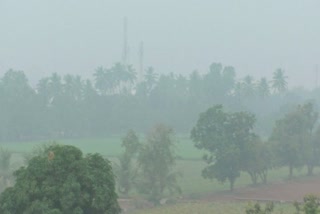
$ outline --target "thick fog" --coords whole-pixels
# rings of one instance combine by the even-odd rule
[[[174,72],[189,73],[196,68],[204,72],[212,61],[235,66],[239,77],[248,74],[270,77],[275,68],[282,67],[290,78],[290,87],[301,84],[311,89],[315,84],[315,74],[316,66],[319,62],[320,50],[318,45],[320,41],[320,15],[319,10],[320,2],[316,0],[292,0],[270,1],[244,0],[226,0],[222,1],[212,0],[195,1],[149,0],[121,1],[97,0],[90,1],[78,0],[0,0],[0,71],[1,75],[10,68],[20,69],[25,71],[32,83],[36,82],[40,77],[48,75],[53,72],[79,74],[86,77],[90,77],[96,67],[101,65],[108,66],[115,62],[120,61],[123,48],[123,24],[124,16],[128,17],[128,28],[129,62],[137,67],[139,62],[138,55],[140,42],[144,41],[144,64],[154,66],[157,72],[163,73]]]

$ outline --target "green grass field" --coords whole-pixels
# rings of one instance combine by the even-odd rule
[[[103,138],[77,139],[67,140],[63,139],[59,140],[51,140],[63,144],[73,145],[79,148],[85,153],[93,153],[97,152],[105,156],[110,157],[115,157],[120,155],[123,151],[121,146],[121,142],[122,136],[111,136],[113,137]],[[179,158],[188,159],[201,159],[202,155],[202,152],[195,148],[191,140],[186,137],[176,137],[176,154]],[[33,142],[20,142],[0,143],[1,147],[8,149],[13,152],[21,153],[28,152],[32,151],[33,148],[43,143],[47,143],[50,141],[35,141]]]

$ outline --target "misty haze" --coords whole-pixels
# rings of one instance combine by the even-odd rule
[[[199,1],[139,0],[135,1],[31,0],[0,0],[0,214],[101,214],[106,213],[151,214],[238,213],[255,214],[302,213],[309,214],[320,213],[320,89],[319,84],[320,2],[315,0],[256,1],[252,0]]]

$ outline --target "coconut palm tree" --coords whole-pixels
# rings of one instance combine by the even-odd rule
[[[93,75],[95,79],[94,79],[95,84],[94,85],[97,90],[102,94],[105,95],[110,88],[110,85],[107,78],[107,73],[108,73],[107,69],[101,66],[100,65],[95,71]]]
[[[157,81],[158,79],[158,75],[155,71],[153,67],[149,67],[146,71],[146,74],[144,76],[145,80],[150,88],[152,88]]]
[[[125,92],[126,93],[131,91],[134,81],[135,83],[136,77],[136,73],[132,65],[125,65],[121,63],[117,63],[113,65],[110,70],[110,77],[113,81],[114,89],[116,89],[118,93],[123,92],[121,93]]]
[[[248,75],[243,79],[243,90],[244,96],[249,97],[250,97],[254,96],[255,92],[254,81],[252,76]]]
[[[258,93],[262,99],[263,98],[268,97],[270,94],[270,89],[267,79],[263,77],[263,79],[262,77],[258,83],[257,90],[258,88]]]
[[[273,90],[278,93],[284,93],[287,89],[287,83],[286,79],[289,77],[285,76],[284,71],[283,69],[279,68],[273,73],[272,86]]]

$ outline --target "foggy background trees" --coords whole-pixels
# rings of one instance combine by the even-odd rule
[[[142,78],[138,79],[135,69],[131,65],[125,66],[119,62],[107,68],[101,66],[92,72],[92,79],[85,79],[81,76],[68,74],[63,76],[56,73],[40,79],[35,87],[31,87],[26,76],[23,71],[15,70],[9,70],[1,77],[0,86],[0,104],[1,108],[0,141],[18,141],[59,138],[72,138],[98,136],[103,136],[109,134],[121,134],[130,129],[134,129],[138,132],[144,132],[155,123],[162,122],[169,125],[179,133],[186,133],[190,131],[199,113],[216,104],[222,104],[228,109],[236,111],[249,111],[256,115],[257,121],[255,131],[265,138],[271,133],[274,121],[279,118],[281,114],[288,112],[291,107],[307,99],[320,99],[315,90],[310,92],[301,88],[288,90],[288,78],[282,69],[276,69],[271,80],[265,78],[257,79],[253,76],[238,77],[235,68],[217,63],[212,63],[206,71],[193,71],[190,75],[174,74],[175,73],[161,74],[151,67],[146,69]]]

